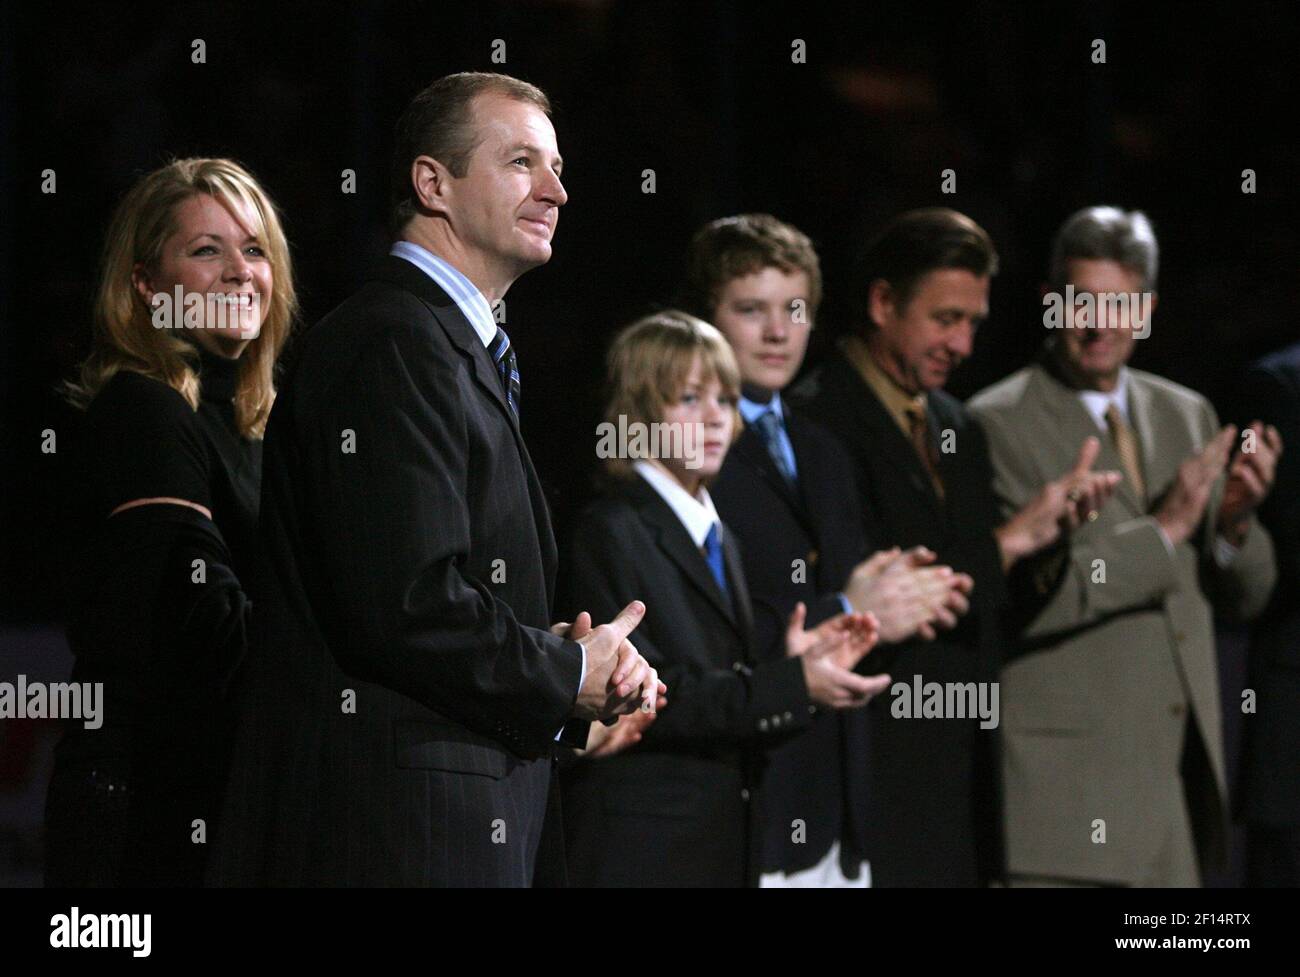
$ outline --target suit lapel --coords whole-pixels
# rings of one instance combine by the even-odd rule
[[[742,636],[746,639],[747,646],[753,625],[752,610],[748,596],[747,582],[743,572],[743,566],[739,551],[730,531],[724,527],[722,539],[725,572],[728,580],[732,599],[730,603],[734,609]]]
[[[1130,424],[1134,428],[1140,447],[1148,500],[1156,501],[1173,479],[1181,459],[1158,450],[1162,440],[1159,435],[1162,425],[1162,419],[1151,391],[1144,379],[1134,371],[1129,370],[1128,389]]]
[[[506,417],[524,474],[541,551],[549,607],[553,600],[554,581],[558,562],[557,551],[545,497],[525,444],[514,412],[510,410],[496,365],[471,324],[454,301],[427,274],[404,259],[388,254],[381,263],[375,276],[415,294],[428,308],[454,347],[468,360],[475,383]]]
[[[516,415],[509,408],[500,374],[489,352],[458,306],[448,300],[450,304],[442,307],[430,306],[452,342],[462,354],[471,360],[474,380],[504,414],[509,422],[517,442],[522,446],[522,440]]]
[[[476,383],[504,414],[510,423],[518,444],[523,447],[516,416],[509,408],[497,366],[475,330],[453,299],[444,292],[428,275],[407,260],[389,255],[380,266],[378,277],[415,294],[429,309],[443,329],[449,340],[470,363],[471,373]]]
[[[739,461],[748,467],[779,496],[801,523],[807,523],[805,508],[802,501],[780,473],[767,449],[761,434],[748,425],[732,449]],[[787,426],[793,445],[795,438]],[[798,462],[798,451],[796,446],[796,462]]]
[[[629,488],[640,518],[646,523],[663,553],[678,566],[689,583],[704,595],[733,628],[741,629],[731,603],[718,587],[703,553],[697,548],[674,511],[644,479],[637,475]],[[724,564],[731,580],[743,583],[743,578],[738,578],[733,567],[728,565],[724,544]],[[724,532],[724,538],[730,534]]]
[[[796,415],[787,407],[785,411],[787,430],[790,437],[799,474],[799,486],[801,497],[798,501],[797,516],[818,549],[823,548],[823,541],[821,516],[825,508],[842,506],[846,492],[851,492],[855,486],[840,485],[838,479],[827,476],[820,467],[821,456],[819,451],[808,447],[810,440],[805,420]],[[824,493],[830,493],[829,499]]]
[[[852,404],[861,421],[859,438],[872,458],[877,458],[900,473],[905,473],[909,486],[929,504],[936,518],[943,518],[943,507],[936,494],[929,474],[924,468],[911,441],[903,432],[870,386],[841,353],[840,366],[851,375],[850,380],[862,388],[859,395],[845,398],[846,403]],[[932,405],[927,408],[927,419],[934,437],[933,425],[938,422]]]
[[[558,554],[545,495],[526,448],[516,433],[516,440],[519,445],[521,461],[525,472],[530,502],[542,557],[547,594],[547,608],[554,608],[554,590],[556,574],[558,567]]]

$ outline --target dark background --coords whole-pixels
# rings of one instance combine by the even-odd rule
[[[828,290],[812,356],[847,325],[848,268],[862,237],[901,209],[940,203],[969,213],[993,234],[1004,269],[993,285],[991,318],[950,389],[965,397],[1027,361],[1043,338],[1038,290],[1053,229],[1076,207],[1103,202],[1147,210],[1162,242],[1161,306],[1134,363],[1203,391],[1228,415],[1240,369],[1251,358],[1298,339],[1294,197],[1299,161],[1296,15],[1289,3],[1143,6],[1119,2],[929,5],[914,2],[795,4],[605,0],[257,6],[179,1],[170,4],[0,8],[0,174],[5,188],[0,233],[0,443],[1,623],[30,650],[60,621],[60,455],[40,452],[43,429],[69,444],[78,419],[51,391],[86,352],[96,263],[111,210],[134,178],[177,155],[231,155],[249,166],[284,210],[307,327],[357,287],[370,261],[387,247],[382,231],[392,125],[409,96],[437,76],[457,70],[502,70],[541,85],[552,97],[568,192],[551,264],[524,276],[509,293],[507,324],[521,360],[524,430],[562,530],[591,484],[604,346],[616,328],[674,295],[689,234],[706,219],[748,210],[767,210],[809,232],[821,251]],[[57,194],[41,194],[41,171],[57,171]],[[340,192],[342,169],[357,171],[356,195]],[[943,169],[956,170],[957,194],[939,192]],[[205,40],[207,64],[191,63],[192,39]],[[793,39],[807,42],[807,64],[791,63]],[[657,193],[641,193],[642,169],[656,171]],[[1241,193],[1244,168],[1256,170],[1257,194]],[[1093,39],[1105,40],[1107,64],[1091,62]],[[506,63],[492,63],[492,42],[505,40]]]

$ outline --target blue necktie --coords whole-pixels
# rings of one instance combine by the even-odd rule
[[[796,487],[796,477],[782,448],[780,434],[783,426],[781,421],[774,410],[770,409],[759,415],[754,423],[779,473],[791,488]]]
[[[705,556],[711,572],[723,595],[728,596],[722,549],[718,525],[714,523],[710,528],[704,542]]]
[[[519,413],[520,381],[516,356],[508,336],[499,326],[494,338],[492,355],[500,376],[506,395],[508,405],[517,418]]]

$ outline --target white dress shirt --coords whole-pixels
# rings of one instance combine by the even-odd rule
[[[701,484],[696,496],[692,496],[667,470],[649,461],[639,460],[633,464],[637,473],[648,482],[675,513],[697,548],[703,548],[710,529],[717,524],[719,544],[722,539],[723,530],[720,519],[706,488]]]
[[[389,253],[408,261],[418,267],[449,295],[469,322],[485,347],[490,347],[495,339],[497,328],[490,304],[473,283],[451,264],[419,245],[402,239],[394,244]]]
[[[1109,426],[1105,415],[1112,404],[1116,406],[1125,423],[1132,427],[1128,396],[1129,374],[1127,367],[1120,367],[1118,381],[1113,391],[1083,390],[1078,391],[1078,395],[1083,405],[1089,412],[1100,431],[1109,436]]]

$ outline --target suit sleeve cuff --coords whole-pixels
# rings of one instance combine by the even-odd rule
[[[1236,559],[1241,549],[1234,545],[1223,535],[1216,533],[1213,541],[1212,554],[1216,566],[1220,569],[1227,569]]]
[[[587,669],[585,649],[579,644],[579,651],[581,658],[581,664],[580,677],[574,697],[575,701],[585,683],[585,678]],[[566,745],[574,745],[566,741],[566,733],[575,723],[580,722],[586,726],[590,725],[585,721],[575,720],[565,724],[555,736],[555,740]],[[582,730],[582,746],[578,746],[579,750],[585,746],[587,729]]]
[[[769,662],[755,669],[753,675],[753,697],[751,714],[754,724],[754,733],[765,734],[788,732],[808,726],[815,711],[810,700],[803,672],[803,663],[800,657],[792,657],[781,660]]]
[[[1175,553],[1174,545],[1167,534],[1162,525],[1157,521],[1155,525],[1167,553],[1172,558]]]

